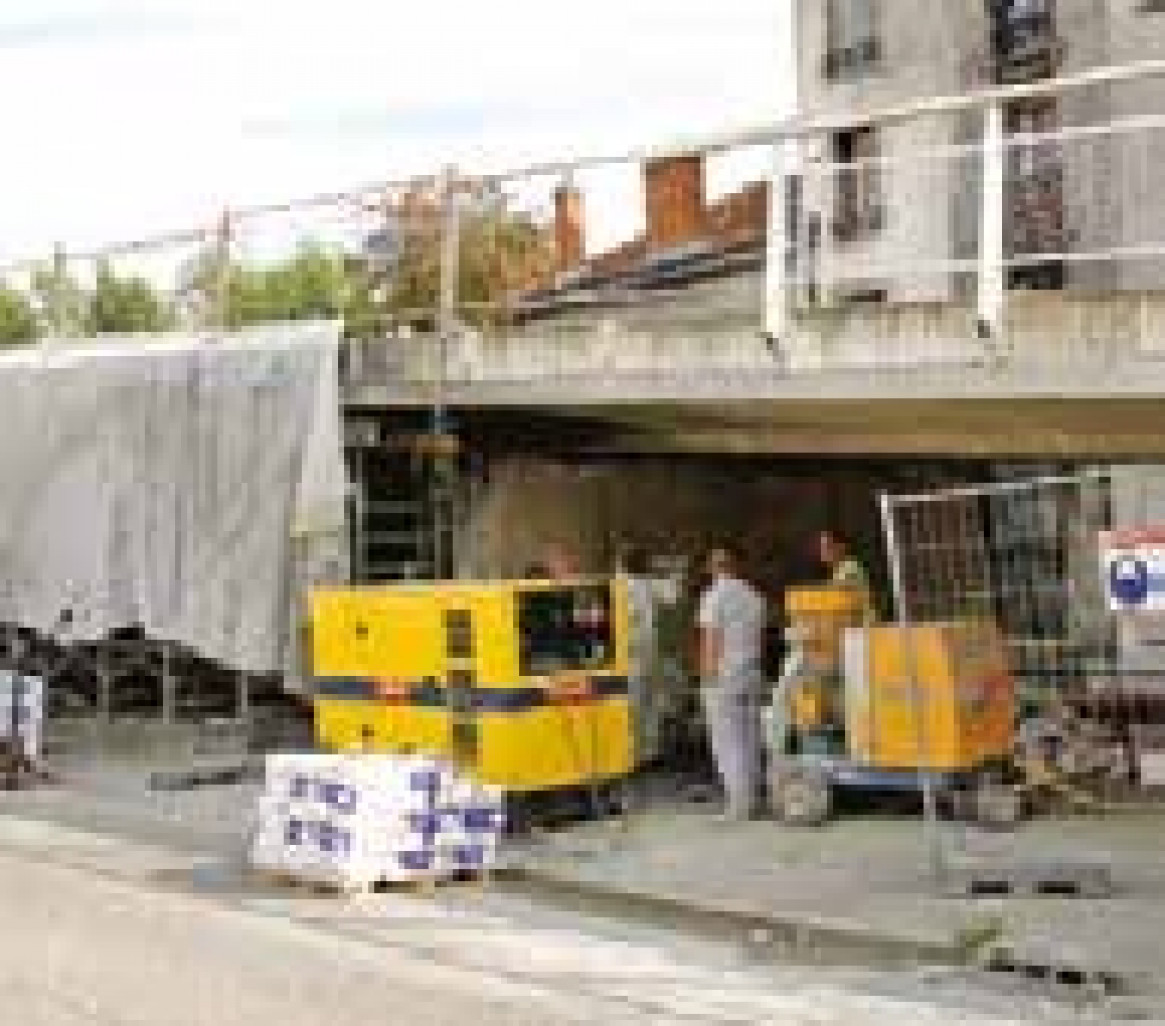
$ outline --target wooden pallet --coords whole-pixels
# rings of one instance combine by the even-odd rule
[[[440,890],[455,887],[482,889],[492,881],[492,871],[466,871],[443,877],[420,877],[408,880],[344,881],[306,878],[282,871],[263,869],[253,869],[250,874],[257,881],[270,887],[323,897],[346,897],[377,894],[405,894],[429,896]]]

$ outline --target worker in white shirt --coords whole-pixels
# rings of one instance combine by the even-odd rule
[[[763,649],[766,609],[764,597],[741,577],[739,556],[725,545],[714,550],[709,557],[708,572],[712,580],[702,596],[699,610],[701,695],[713,754],[726,796],[726,813],[729,819],[743,820],[755,817],[760,789],[761,757],[760,703],[763,689]]]

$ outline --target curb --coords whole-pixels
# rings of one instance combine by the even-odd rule
[[[520,887],[525,892],[554,899],[580,901],[602,912],[675,926],[718,939],[743,941],[759,949],[764,947],[783,957],[821,963],[831,962],[877,969],[916,969],[920,966],[977,970],[1070,990],[1090,990],[1114,997],[1162,994],[1160,985],[1137,974],[1115,972],[1109,967],[1075,964],[1071,961],[998,943],[983,951],[971,951],[954,939],[947,941],[908,935],[839,920],[748,911],[719,905],[701,904],[677,897],[572,878],[540,867],[511,865],[495,874],[495,880]]]
[[[626,888],[619,888],[563,876],[537,867],[512,865],[495,874],[495,879],[519,885],[525,890],[559,898],[585,901],[589,906],[623,915],[676,925],[710,936],[747,941],[755,945],[770,947],[787,957],[856,963],[878,968],[914,968],[921,964],[961,968],[969,964],[964,950],[958,944],[874,930],[854,924],[804,916],[786,916],[696,903],[676,897]]]

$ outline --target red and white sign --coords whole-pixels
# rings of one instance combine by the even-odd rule
[[[1147,528],[1102,532],[1100,539],[1100,555],[1102,582],[1110,612],[1165,613],[1165,528]]]

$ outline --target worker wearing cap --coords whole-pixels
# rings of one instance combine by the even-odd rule
[[[726,546],[712,551],[707,565],[711,583],[702,595],[699,609],[701,694],[712,750],[725,791],[727,817],[736,820],[752,819],[756,813],[760,788],[761,756],[760,702],[763,683],[763,647],[766,612],[764,597],[741,577],[739,557]]]
[[[827,529],[820,532],[817,539],[818,557],[830,576],[830,583],[835,586],[851,588],[861,593],[864,606],[863,621],[867,626],[875,622],[876,617],[868,571],[853,554],[846,538],[837,530]]]

